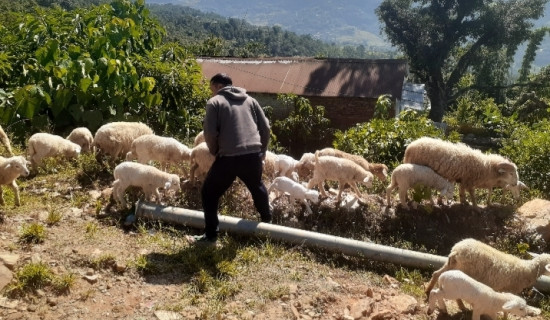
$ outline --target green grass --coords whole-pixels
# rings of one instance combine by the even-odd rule
[[[32,223],[23,225],[20,233],[19,240],[21,243],[28,244],[36,244],[43,243],[46,237],[46,232],[43,225],[36,223]]]

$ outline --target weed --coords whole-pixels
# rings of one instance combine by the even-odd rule
[[[95,269],[96,270],[103,269],[111,267],[116,263],[116,259],[114,255],[112,254],[104,254],[95,259],[94,258],[91,262],[91,267]]]
[[[60,276],[54,278],[52,282],[53,289],[58,293],[61,294],[69,293],[71,288],[74,286],[76,279],[76,275],[73,273],[67,273]]]
[[[15,282],[7,286],[7,291],[13,296],[25,293],[26,292],[41,288],[47,285],[51,282],[53,278],[53,274],[50,268],[46,264],[42,263],[28,263],[15,273]]]
[[[98,229],[97,223],[93,222],[88,222],[86,225],[86,229],[85,234],[86,232],[87,237],[91,238],[97,233]]]
[[[48,215],[46,219],[46,223],[48,226],[52,226],[55,225],[61,221],[63,215],[56,209],[51,209],[50,211],[49,209]]]
[[[36,223],[30,223],[32,224],[23,225],[19,239],[21,243],[34,244],[43,243],[45,239],[45,230],[43,225]]]
[[[276,300],[286,295],[290,295],[290,290],[288,286],[280,285],[282,286],[277,286],[273,288],[269,288],[263,291],[261,295],[270,300]]]
[[[395,276],[397,280],[402,283],[401,287],[404,292],[411,294],[417,297],[422,297],[424,294],[424,290],[422,286],[425,280],[420,272],[416,270],[409,271],[403,268],[397,271]]]
[[[157,264],[149,260],[146,256],[140,254],[132,264],[137,270],[139,273],[150,275],[155,273],[158,272],[159,268]]]
[[[92,288],[89,289],[85,291],[80,294],[79,300],[84,301],[86,301],[91,298],[95,295],[95,290]]]

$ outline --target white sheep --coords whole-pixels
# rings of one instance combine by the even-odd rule
[[[133,140],[142,135],[149,134],[153,134],[153,130],[143,123],[139,122],[111,122],[100,127],[96,132],[94,138],[93,145],[96,149],[98,159],[101,154],[105,154],[111,157],[110,161],[112,165],[121,156],[125,156],[130,150]]]
[[[87,153],[93,151],[92,145],[93,143],[93,136],[89,129],[85,127],[77,127],[71,131],[71,133],[65,138],[68,140],[79,145],[82,153]]]
[[[27,152],[33,169],[35,170],[41,165],[44,158],[61,156],[69,159],[78,157],[81,151],[81,147],[77,144],[57,135],[46,133],[35,133],[29,139],[27,145]]]
[[[155,201],[160,202],[160,194],[158,190],[159,188],[163,188],[165,192],[169,190],[180,191],[180,180],[179,175],[167,173],[149,165],[134,162],[124,161],[115,167],[113,173],[114,177],[113,190],[112,192],[114,199],[122,204],[122,206],[126,207],[126,202],[124,198],[125,190],[130,186],[141,187],[147,200],[151,201],[153,195],[157,196]]]
[[[156,161],[160,162],[162,168],[166,171],[169,165],[169,164],[180,165],[184,172],[184,176],[188,176],[183,162],[190,162],[191,153],[191,149],[174,138],[158,136],[154,134],[146,134],[137,138],[132,142],[130,151],[126,155],[126,160],[129,161],[136,160],[140,163],[144,164],[150,161]]]
[[[279,176],[285,176],[290,178],[296,180],[298,179],[296,171],[296,165],[298,164],[298,160],[295,159],[288,155],[282,154],[277,154],[276,156],[275,167],[277,172],[276,175]]]
[[[388,173],[388,168],[386,165],[377,163],[371,163],[361,156],[345,152],[337,149],[331,148],[325,148],[320,150],[319,151],[319,156],[324,156],[328,155],[351,160],[359,165],[364,169],[371,172],[375,176],[382,181],[386,180]]]
[[[190,162],[190,175],[189,181],[193,182],[196,176],[202,182],[205,178],[207,173],[215,160],[215,156],[210,152],[206,142],[203,142],[191,149]]]
[[[442,273],[448,270],[460,270],[467,274],[471,277],[489,286],[496,291],[518,294],[524,289],[533,286],[541,275],[550,275],[550,254],[541,254],[530,260],[524,260],[510,254],[504,253],[484,243],[474,239],[469,238],[458,242],[453,246],[446,262],[440,269],[434,272],[431,279],[426,288],[426,294],[428,294],[434,286]]]
[[[280,193],[288,193],[290,199],[289,203],[293,204],[295,199],[301,200],[305,205],[308,213],[313,213],[307,201],[308,200],[314,203],[318,203],[319,199],[319,192],[315,190],[309,189],[297,182],[287,177],[282,176],[274,179],[272,183],[268,189],[268,195],[273,191],[277,192],[278,196],[280,196]]]
[[[519,199],[521,194],[520,195],[521,190],[526,190],[530,189],[521,181],[518,181],[517,185],[514,186],[508,185],[503,189],[510,191],[515,201]],[[487,201],[487,205],[491,205],[492,203],[492,195],[493,187],[491,186],[492,187],[488,187]]]
[[[308,188],[311,189],[314,185],[318,185],[319,190],[324,197],[327,197],[323,184],[325,180],[336,180],[339,184],[339,190],[337,198],[337,202],[339,203],[341,199],[341,194],[347,182],[355,192],[358,198],[362,198],[360,192],[357,186],[357,182],[362,182],[365,186],[370,187],[372,186],[373,174],[354,162],[348,159],[330,156],[319,156],[317,151],[315,154],[315,162],[312,179],[308,183]]]
[[[266,151],[265,157],[263,161],[263,175],[264,175],[271,179],[275,177],[276,177],[277,170],[278,166],[277,164],[278,160],[278,156],[274,153],[270,151]]]
[[[13,190],[15,199],[15,205],[20,207],[20,195],[18,186],[15,180],[20,176],[29,176],[29,171],[27,167],[27,160],[22,156],[14,156],[7,158],[0,156],[0,206],[5,204],[3,196],[2,185],[7,185]]]
[[[443,273],[439,278],[438,282],[439,288],[431,290],[429,297],[429,303],[428,314],[432,313],[437,303],[441,312],[448,313],[443,299],[462,300],[469,302],[472,307],[472,320],[481,320],[481,315],[485,314],[496,320],[498,312],[510,313],[520,317],[531,315],[538,315],[541,313],[540,309],[529,306],[524,299],[511,293],[501,292],[494,291],[491,287],[477,281],[466,274],[459,270],[451,270]]]
[[[424,137],[414,141],[406,148],[403,163],[411,163],[428,166],[441,176],[449,180],[460,184],[459,192],[461,202],[466,204],[465,191],[469,192],[472,201],[472,205],[477,209],[477,204],[475,196],[475,187],[485,188],[513,186],[517,185],[518,179],[517,166],[507,159],[499,155],[493,154],[485,154],[462,143],[454,143],[433,138]]]
[[[295,170],[300,178],[306,180],[310,179],[314,168],[315,160],[315,154],[311,153],[307,152],[309,153],[304,153],[298,162],[295,166]]]
[[[440,194],[439,198],[444,197],[452,200],[454,191],[454,184],[442,177],[426,166],[411,164],[402,164],[395,168],[391,175],[391,183],[386,189],[387,205],[391,207],[391,193],[395,188],[399,188],[399,197],[401,205],[406,209],[408,209],[407,200],[407,193],[408,189],[418,184],[438,190]],[[431,204],[433,205],[433,199],[430,197]]]
[[[200,143],[205,142],[204,133],[204,131],[202,131],[197,134],[198,135],[194,138],[194,142],[193,147],[195,147],[199,145]]]
[[[13,153],[11,147],[10,141],[7,135],[3,129],[1,125],[0,128],[0,143],[2,143],[10,156],[13,156]]]

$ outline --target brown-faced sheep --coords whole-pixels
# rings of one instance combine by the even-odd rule
[[[493,154],[485,154],[462,143],[454,143],[433,138],[424,137],[414,141],[406,148],[403,163],[410,163],[422,165],[429,167],[438,174],[452,182],[456,182],[460,184],[459,192],[461,202],[466,204],[465,193],[466,189],[469,193],[472,201],[472,205],[477,208],[477,204],[475,196],[475,187],[480,188],[515,186],[518,181],[518,175],[516,165],[507,159],[499,155]]]

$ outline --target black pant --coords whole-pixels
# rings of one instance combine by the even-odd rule
[[[202,186],[202,202],[205,218],[205,233],[208,238],[212,238],[217,236],[219,221],[217,214],[219,199],[231,185],[237,177],[241,179],[251,193],[256,209],[260,214],[262,221],[271,221],[271,215],[269,206],[267,190],[262,181],[262,157],[260,153],[249,154],[236,156],[217,157],[211,167]]]

